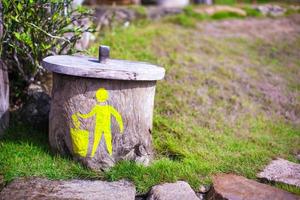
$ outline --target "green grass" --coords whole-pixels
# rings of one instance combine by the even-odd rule
[[[282,83],[286,92],[296,92],[296,97],[300,91],[293,88],[299,88],[299,81],[296,75],[300,72],[299,62],[289,62],[298,59],[298,51],[300,43],[300,37],[292,41],[275,40],[272,44],[264,40],[248,39],[237,37],[214,36],[202,33],[202,27],[191,26],[187,29],[164,20],[153,23],[142,23],[125,28],[118,28],[106,33],[89,50],[89,54],[96,56],[99,44],[109,45],[111,49],[111,58],[145,61],[163,66],[167,69],[165,79],[158,82],[155,102],[153,140],[156,158],[150,166],[146,167],[127,161],[121,162],[107,172],[101,173],[96,173],[86,169],[68,158],[53,155],[49,150],[46,133],[35,131],[23,125],[14,125],[8,131],[6,135],[0,142],[0,171],[8,181],[21,176],[40,176],[55,179],[85,178],[92,179],[103,179],[112,181],[125,178],[134,182],[139,193],[145,193],[155,184],[180,180],[187,180],[195,190],[202,184],[211,184],[211,175],[220,172],[238,174],[255,180],[256,175],[268,162],[277,157],[281,157],[296,162],[293,155],[300,152],[300,128],[277,112],[281,107],[260,92],[256,84],[266,80],[271,83],[280,77],[287,81]],[[277,187],[300,194],[300,189],[283,185],[276,185]],[[293,103],[288,103],[289,109],[295,110],[299,106],[300,98]],[[288,70],[282,68],[286,65],[290,66]],[[252,90],[246,90],[248,84]]]
[[[219,11],[221,12],[218,12],[212,15],[211,18],[214,19],[219,20],[219,19],[234,18],[240,18],[244,17],[234,12],[230,12],[226,11],[227,12],[223,11]]]
[[[50,152],[48,144],[48,137],[45,132],[37,131],[23,124],[17,124],[17,122],[12,122],[14,125],[6,132],[4,137],[0,141],[0,174],[5,175],[5,180],[8,182],[18,177],[27,176],[32,176],[47,177],[51,179],[60,179],[83,178],[90,178],[92,179],[101,177],[101,175],[84,168],[79,164],[74,162],[68,158],[54,155]]]
[[[260,17],[262,16],[261,12],[256,9],[253,8],[249,6],[244,6],[241,8],[245,11],[246,11],[247,16],[252,17]]]
[[[249,5],[245,5],[240,8],[246,12],[246,16],[245,16],[241,15],[240,13],[229,11],[219,11],[213,14],[214,15],[209,15],[204,12],[199,11],[201,10],[196,11],[197,8],[202,8],[198,6],[188,6],[184,8],[183,13],[174,16],[170,16],[166,18],[166,21],[169,22],[180,25],[187,28],[195,28],[197,24],[199,21],[208,20],[220,20],[232,18],[244,18],[247,16],[250,17],[261,17],[262,15],[260,12],[255,9],[251,8]]]

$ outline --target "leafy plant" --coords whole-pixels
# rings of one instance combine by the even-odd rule
[[[10,77],[13,78],[12,84],[17,83],[17,85],[13,85],[13,87],[20,87],[20,85],[25,85],[35,80],[36,77],[42,70],[40,63],[43,58],[48,55],[63,54],[70,54],[78,51],[74,48],[76,43],[81,37],[84,32],[93,32],[92,28],[80,23],[80,21],[91,16],[88,10],[82,7],[72,8],[72,0],[2,0],[3,10],[4,31],[2,45],[2,58],[8,65],[10,69]]]
[[[217,12],[211,16],[211,18],[217,20],[229,18],[241,18],[245,17],[237,13],[228,11],[220,11],[218,12]]]
[[[258,17],[262,16],[261,12],[256,9],[249,6],[246,6],[242,8],[245,12],[246,10],[247,16],[254,17]]]

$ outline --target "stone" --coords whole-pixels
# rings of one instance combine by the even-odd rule
[[[275,159],[277,160],[273,160],[270,164],[266,166],[264,170],[258,174],[259,178],[274,182],[279,182],[300,187],[300,164],[298,164],[282,159]]]
[[[147,13],[148,19],[155,20],[162,18],[166,16],[176,15],[179,14],[183,13],[183,8],[175,7],[150,7],[147,9]]]
[[[297,156],[296,154],[296,158],[299,162],[300,160],[300,154],[298,154]]]
[[[290,193],[265,184],[259,183],[253,180],[250,180],[246,178],[232,174],[218,174],[213,177],[213,187],[209,192],[207,196],[207,200],[257,200],[271,200],[269,199],[276,200],[299,200],[300,198],[299,196],[294,195]]]
[[[6,65],[0,58],[0,136],[3,135],[5,129],[8,127],[9,123],[9,87],[8,70]],[[2,8],[2,4],[0,0],[0,39],[2,39],[3,33],[3,27]]]
[[[21,120],[26,123],[29,124],[34,127],[46,129],[48,126],[50,107],[50,103],[51,99],[49,95],[45,92],[41,86],[36,84],[31,84],[29,87],[27,92],[28,96],[24,103],[24,104],[21,110]]]
[[[1,59],[0,62],[0,136],[4,134],[5,129],[8,127],[9,123],[9,84],[7,67],[4,62],[3,63]]]
[[[121,25],[135,20],[140,16],[135,10],[124,7],[106,6],[100,6],[102,7],[97,7],[95,10],[95,15],[94,13],[95,18],[94,23],[97,24],[98,29],[101,29],[105,27],[112,27],[116,25]]]
[[[199,192],[202,193],[207,193],[209,191],[210,187],[209,186],[201,185],[199,188]]]
[[[189,5],[189,0],[157,0],[157,4],[160,6],[165,7],[184,7],[188,5]]]
[[[286,9],[278,5],[274,5],[268,4],[266,5],[261,5],[256,7],[256,9],[262,13],[263,15],[268,16],[266,15],[277,17],[275,16],[280,16],[284,15],[284,14],[286,11]]]
[[[178,181],[175,183],[167,183],[159,185],[153,186],[147,199],[148,200],[186,200],[184,199],[193,200],[199,200],[199,199],[196,195],[196,194],[192,189],[189,184],[183,181]]]
[[[10,200],[33,199],[41,199],[46,200],[61,199],[59,200],[68,199],[76,199],[97,200],[101,199],[110,200],[122,199],[123,200],[134,200],[136,191],[135,186],[131,183],[123,180],[116,182],[94,181],[81,180],[61,181],[52,181],[47,179],[37,178],[22,178],[13,181],[5,188],[0,192],[0,200]]]
[[[204,200],[205,198],[205,194],[201,193],[196,193],[197,196],[199,200]]]

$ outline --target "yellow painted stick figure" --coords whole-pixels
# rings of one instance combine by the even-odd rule
[[[108,153],[112,156],[112,145],[111,124],[111,115],[114,116],[120,128],[120,132],[122,133],[124,128],[123,127],[123,123],[121,115],[118,113],[116,109],[109,105],[95,105],[90,112],[86,114],[85,114],[78,113],[74,114],[84,119],[89,118],[95,115],[96,117],[95,121],[94,136],[94,141],[92,149],[91,157],[94,157],[96,151],[102,137],[103,133]],[[100,88],[96,93],[96,98],[99,103],[103,103],[106,102],[109,97],[108,91],[103,88]]]

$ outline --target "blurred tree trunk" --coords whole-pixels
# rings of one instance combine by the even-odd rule
[[[0,135],[2,135],[4,131],[7,127],[9,122],[9,88],[8,73],[7,68],[4,62],[0,58]],[[2,10],[2,5],[1,0],[0,1],[0,36],[1,46],[2,44],[3,29]]]

